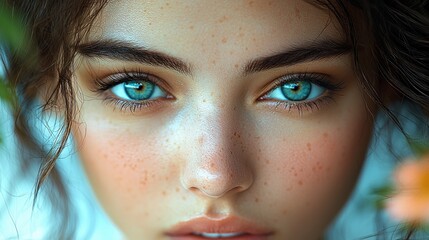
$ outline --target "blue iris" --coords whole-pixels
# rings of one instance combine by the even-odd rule
[[[155,87],[153,83],[146,81],[127,81],[129,82],[125,82],[123,86],[126,94],[129,98],[136,101],[140,101],[145,100],[150,98],[154,92]]]
[[[292,82],[289,82],[282,85],[281,90],[285,98],[292,101],[301,101],[306,100],[309,96],[311,92],[312,88],[312,84],[310,82],[306,81],[296,81]]]

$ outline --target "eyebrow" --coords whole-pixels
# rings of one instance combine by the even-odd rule
[[[92,58],[99,58],[104,57],[115,60],[130,61],[157,66],[160,66],[175,70],[181,73],[188,75],[192,75],[192,69],[191,65],[180,59],[157,51],[153,51],[137,45],[133,43],[115,40],[98,40],[78,45],[77,49],[80,54]],[[280,67],[284,67],[310,61],[343,55],[350,52],[352,48],[348,43],[336,40],[329,39],[320,41],[307,43],[302,45],[292,47],[292,48],[280,53],[265,57],[258,58],[247,63],[244,68],[244,74],[248,74]]]
[[[189,75],[192,73],[192,67],[180,59],[160,52],[150,50],[143,47],[140,47],[130,42],[127,42],[115,40],[98,40],[78,45],[77,51],[84,56],[92,58],[103,57],[116,60],[139,62],[145,64],[165,67]]]
[[[279,53],[271,56],[258,58],[258,59],[250,61],[245,68],[245,73],[247,74],[255,72],[262,71],[274,68],[283,67],[293,65],[304,62],[313,61],[321,59],[333,57],[343,55],[351,52],[352,48],[348,43],[336,40],[331,40],[329,39],[320,41],[307,43],[300,46],[296,46],[284,52]]]

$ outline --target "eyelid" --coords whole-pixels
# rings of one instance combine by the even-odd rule
[[[124,113],[131,113],[143,111],[147,109],[153,109],[162,105],[167,102],[163,100],[174,100],[175,98],[168,89],[170,87],[167,82],[157,76],[153,75],[141,70],[134,70],[132,71],[126,70],[115,72],[103,77],[94,79],[94,87],[90,90],[98,95],[103,98],[102,100],[108,105],[110,105]],[[145,81],[150,82],[158,87],[162,91],[164,92],[166,96],[158,98],[153,99],[149,99],[138,101],[123,99],[115,95],[111,90],[112,88],[129,81]]]
[[[166,98],[170,99],[174,99],[174,97],[171,93],[171,86],[166,81],[159,77],[155,75],[151,74],[146,71],[140,69],[132,70],[132,71],[124,69],[124,70],[115,72],[103,77],[99,77],[94,79],[94,85],[95,85],[91,91],[97,93],[101,95],[105,95],[108,90],[115,86],[120,84],[131,80],[142,81],[142,80],[150,82],[156,85],[163,91],[167,94]],[[151,101],[150,99],[146,101]]]
[[[315,84],[327,89],[329,91],[341,91],[344,87],[344,82],[335,83],[329,80],[329,76],[325,74],[308,72],[304,72],[300,73],[294,73],[281,76],[277,78],[272,82],[271,82],[264,87],[262,96],[258,99],[262,100],[266,100],[265,96],[276,88],[281,86],[286,83],[291,82],[298,80],[304,81],[304,80]]]

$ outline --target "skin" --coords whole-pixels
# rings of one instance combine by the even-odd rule
[[[242,70],[249,61],[281,52],[301,43],[325,38],[340,40],[344,37],[337,23],[326,12],[303,1],[207,1],[203,2],[147,1],[110,1],[95,23],[87,40],[112,39],[127,41],[180,59],[192,67],[192,74],[185,74],[168,68],[135,62],[77,56],[74,76],[78,90],[79,110],[73,133],[77,148],[96,195],[108,214],[123,232],[126,239],[167,239],[164,233],[177,223],[202,216],[217,218],[233,215],[248,219],[273,231],[269,239],[319,239],[346,201],[354,185],[367,151],[373,124],[352,66],[350,54],[316,60],[245,74]],[[125,70],[147,72],[163,80],[162,86],[171,98],[159,98],[150,105],[131,112],[105,99],[115,97],[111,92],[95,93],[95,80]],[[285,101],[276,99],[260,100],[274,86],[273,81],[282,76],[304,72],[324,74],[334,83],[342,83],[343,88],[336,92],[323,92],[333,100],[316,103],[318,107],[284,108]]]

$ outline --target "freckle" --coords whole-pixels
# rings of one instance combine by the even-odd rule
[[[225,37],[222,38],[222,43],[227,43],[227,38]]]
[[[269,184],[266,182],[264,182],[264,186],[267,186]]]
[[[175,190],[177,192],[179,192],[180,190],[177,186]]]
[[[298,176],[297,172],[295,172],[294,175],[295,177]]]
[[[162,195],[165,196],[167,195],[166,191],[162,191]]]
[[[301,16],[299,8],[295,6],[295,10],[294,8],[295,11],[295,15],[297,19],[301,19]]]
[[[214,60],[212,60],[212,64],[215,65],[216,65],[216,61]]]
[[[211,37],[214,38],[215,36],[215,34],[211,34]]]
[[[238,68],[238,64],[235,64],[234,67],[237,68]]]
[[[256,203],[260,201],[258,200],[260,199],[256,198],[254,200]]]
[[[328,138],[328,133],[324,132],[326,133],[323,133],[323,137],[326,138]]]
[[[149,21],[148,25],[152,25],[151,21],[150,23]]]
[[[206,101],[206,99],[203,99],[204,104]]]
[[[298,184],[302,186],[303,184],[302,180],[300,180],[299,179]]]
[[[256,38],[252,38],[252,41],[256,42]]]
[[[169,6],[171,4],[168,2],[167,1],[166,6]]]
[[[210,165],[211,168],[214,168],[215,166],[214,162],[213,164],[212,162]]]
[[[194,28],[194,26],[192,25],[188,27],[190,28],[189,29],[193,30]]]
[[[232,55],[234,54],[234,51],[231,51],[229,52],[231,56]]]
[[[251,1],[248,3],[250,7],[252,7],[254,3],[254,1]]]
[[[288,212],[286,211],[288,210],[283,210],[282,213],[285,217],[286,216]]]
[[[308,151],[311,151],[311,144],[309,143],[307,143],[307,147]]]
[[[264,162],[268,165],[271,163],[269,162],[271,161],[267,160]]]
[[[226,15],[224,16],[220,19],[218,21],[219,23],[223,23],[224,21],[228,20],[228,18]]]
[[[248,47],[245,47],[245,50],[248,51]]]
[[[187,199],[187,198],[183,196],[182,199],[182,200],[186,201]]]

